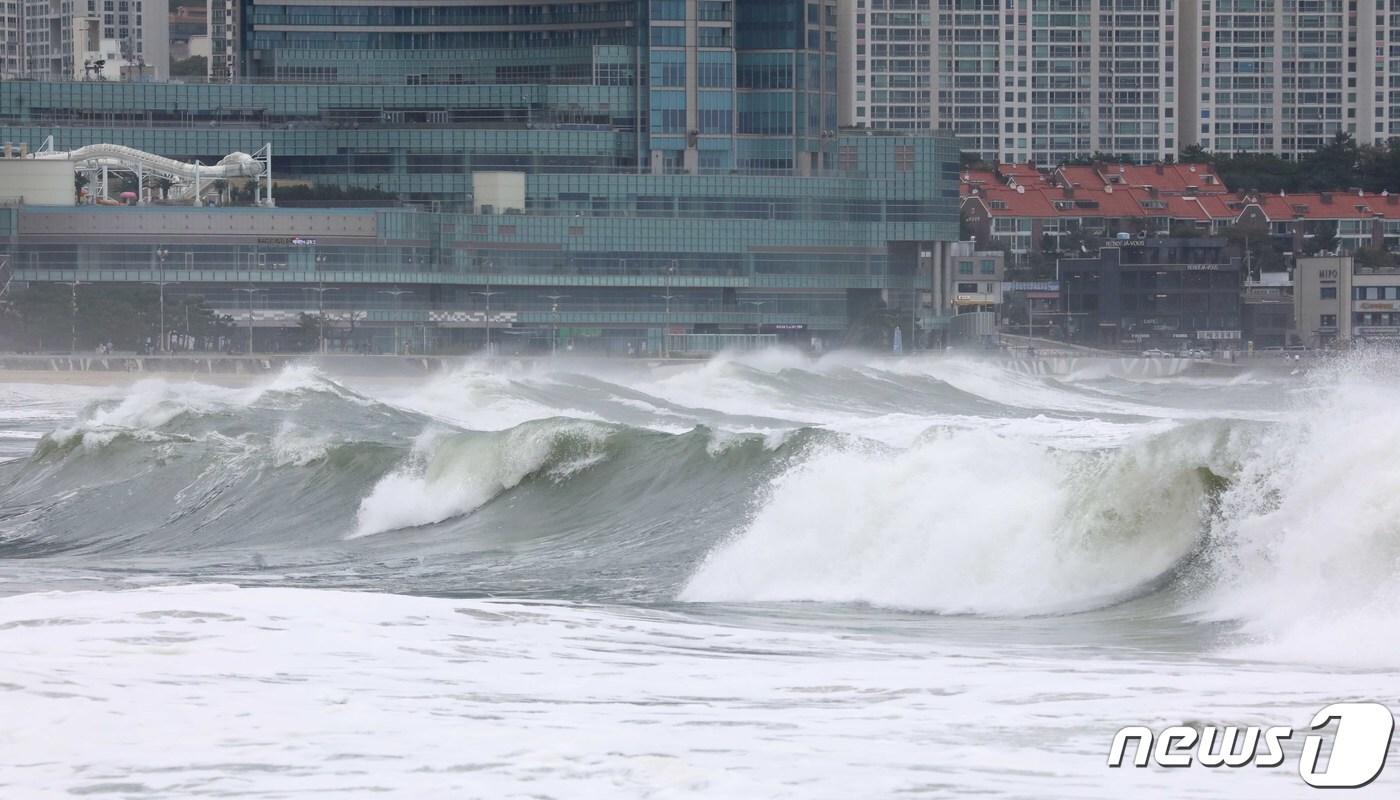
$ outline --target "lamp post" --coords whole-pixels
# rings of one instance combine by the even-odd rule
[[[663,335],[663,358],[670,358],[669,341],[671,322],[671,300],[675,297],[672,292],[672,283],[677,271],[677,259],[672,259],[666,274],[666,294],[662,296],[666,303],[665,328]]]
[[[761,307],[769,301],[743,301],[741,305],[753,305],[755,308],[755,333],[756,335],[761,333]]]
[[[553,318],[553,323],[551,343],[551,357],[557,356],[557,346],[559,319],[559,301],[569,296],[556,294],[554,295],[543,295],[542,297],[551,301],[551,307]]]
[[[1071,344],[1073,343],[1074,325],[1072,306],[1072,286],[1079,277],[1078,275],[1067,275],[1064,283],[1065,293],[1065,329],[1066,341]]]
[[[256,288],[240,288],[235,291],[246,293],[249,299],[248,314],[248,354],[252,355],[254,348],[253,325],[253,299],[255,294],[266,291],[267,290]]]
[[[157,285],[159,289],[159,313],[160,317],[159,326],[160,337],[158,351],[162,353],[166,352],[166,341],[164,295],[164,289],[167,284],[165,277],[165,265],[169,252],[167,248],[158,248],[155,252],[160,264],[159,280],[146,283]]]
[[[485,291],[472,292],[470,294],[485,297],[485,348],[487,356],[491,356],[491,317],[490,300],[492,296],[501,292],[491,290],[490,276],[494,263],[490,261],[486,262],[485,278]]]
[[[77,342],[76,325],[78,313],[77,292],[77,287],[87,282],[80,281],[76,277],[70,282],[65,282],[71,287],[71,308],[70,331],[71,338],[70,345],[70,352],[76,354],[77,350]]]
[[[665,300],[665,328],[663,332],[663,347],[662,352],[663,358],[669,358],[669,339],[671,324],[671,301],[678,297],[670,292],[668,287],[667,293],[662,295],[653,295],[654,298]]]
[[[396,288],[391,290],[381,290],[377,293],[394,296],[395,300],[394,341],[394,349],[395,355],[400,355],[399,324],[399,316],[401,313],[401,297],[406,294],[412,294],[412,290],[404,290]]]
[[[326,287],[322,284],[315,287],[307,287],[309,291],[317,292],[318,298],[318,321],[319,325],[318,338],[318,353],[324,355],[326,351],[325,348],[324,325],[325,320],[324,307],[324,294],[329,291],[339,291],[338,287]]]

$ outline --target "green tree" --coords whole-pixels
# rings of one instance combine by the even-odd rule
[[[72,345],[75,333],[79,350],[88,350],[109,342],[118,350],[142,352],[149,341],[153,347],[157,344],[161,327],[159,293],[156,287],[144,285],[33,283],[28,288],[14,292],[8,312],[0,320],[7,338],[18,348],[67,351]],[[167,332],[185,333],[212,343],[231,329],[231,320],[212,311],[197,297],[173,297],[167,291],[165,307],[165,328]]]
[[[206,77],[208,73],[207,59],[203,56],[191,56],[185,59],[171,62],[170,73],[172,77]]]
[[[1371,247],[1360,247],[1352,254],[1358,267],[1377,269],[1391,268],[1395,266],[1395,257],[1387,251]]]
[[[1103,243],[1102,237],[1096,233],[1080,227],[1076,227],[1066,235],[1061,237],[1061,253],[1071,257],[1078,257],[1086,255],[1092,256],[1097,254]]]
[[[1285,268],[1282,252],[1273,239],[1268,224],[1261,221],[1250,221],[1229,227],[1224,231],[1228,247],[1246,261],[1252,275],[1265,271],[1279,271]]]
[[[1313,256],[1334,251],[1338,248],[1337,229],[1337,222],[1333,220],[1324,220],[1312,223],[1310,227],[1311,238],[1305,238],[1302,248],[1304,255]]]
[[[1360,152],[1354,137],[1344,132],[1338,132],[1328,144],[1304,157],[1302,161],[1303,168],[1300,172],[1300,185],[1307,191],[1318,191],[1339,190],[1355,186],[1359,183]]]
[[[1172,225],[1169,232],[1169,236],[1173,238],[1200,238],[1205,236],[1205,232],[1198,226],[1191,223],[1177,222]]]

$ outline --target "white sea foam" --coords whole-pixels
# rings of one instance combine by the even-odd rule
[[[1118,598],[1167,571],[1193,548],[1202,529],[1206,491],[1194,468],[1211,462],[1216,442],[1208,436],[1165,444],[1155,439],[1113,454],[1067,453],[981,431],[944,431],[903,452],[827,445],[775,481],[748,526],[708,556],[682,593],[682,599],[696,601],[810,600],[856,602],[957,613],[1044,613],[1094,606]]]
[[[37,800],[85,795],[181,798],[225,796],[448,797],[847,798],[853,797],[1274,798],[1307,796],[1295,769],[1108,769],[1103,761],[1114,730],[1129,723],[1160,727],[1188,720],[1301,727],[1329,697],[1393,697],[1394,673],[1349,675],[1343,691],[1328,672],[1085,645],[1016,643],[1049,622],[989,623],[982,640],[957,636],[970,621],[932,619],[904,634],[818,626],[770,628],[752,617],[735,622],[644,609],[433,598],[357,592],[205,585],[113,592],[60,592],[0,598],[0,694],[13,724],[0,727],[0,794]],[[1357,797],[1384,797],[1395,788],[1388,773]]]
[[[1400,358],[1360,355],[1313,375],[1311,396],[1289,421],[1274,428],[1245,459],[1240,473],[1224,497],[1211,562],[1219,574],[1206,606],[1209,617],[1242,620],[1251,640],[1239,652],[1259,657],[1364,665],[1400,666],[1400,471],[1400,417],[1395,408],[1400,391]]]
[[[549,478],[561,481],[599,462],[604,456],[601,447],[611,430],[588,422],[546,423],[523,425],[500,434],[461,434],[433,427],[418,438],[406,463],[380,480],[368,496],[361,502],[352,538],[436,523],[473,511],[502,492],[517,486],[523,479],[544,469]],[[559,459],[559,450],[568,439],[583,446]]]

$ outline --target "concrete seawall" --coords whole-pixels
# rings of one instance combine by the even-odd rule
[[[429,373],[465,363],[465,357],[393,356],[319,356],[304,354],[266,355],[175,355],[165,356],[115,355],[30,355],[8,354],[0,356],[0,371],[46,372],[101,372],[147,374],[259,375],[276,372],[293,363],[316,363],[332,366],[339,371],[356,372]]]

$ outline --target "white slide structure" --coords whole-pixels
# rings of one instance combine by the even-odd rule
[[[143,182],[146,175],[171,181],[168,198],[199,201],[200,189],[210,181],[234,178],[259,178],[259,184],[270,178],[270,144],[252,155],[241,152],[230,153],[213,165],[185,162],[157,155],[127,146],[112,144],[92,144],[68,151],[57,151],[47,147],[31,154],[29,158],[43,160],[66,160],[72,162],[75,172],[95,173],[110,170],[136,174]],[[260,201],[262,193],[260,184],[258,193]]]

